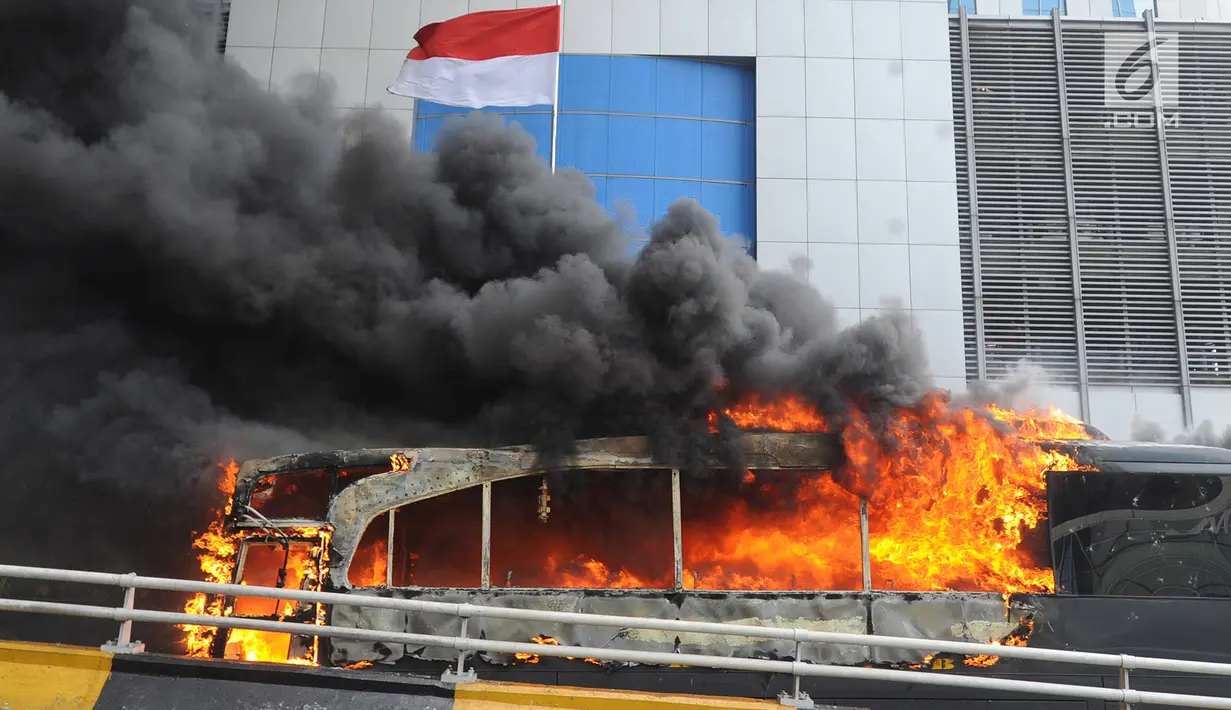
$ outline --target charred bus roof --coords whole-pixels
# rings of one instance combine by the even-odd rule
[[[1231,475],[1231,450],[1218,447],[1146,442],[1124,442],[1104,440],[1068,440],[1049,444],[1049,447],[1071,454],[1078,463],[1095,469],[1100,473],[1191,475]]]
[[[536,474],[547,468],[530,445],[490,448],[376,448],[298,453],[243,462],[238,477],[234,496],[241,500],[248,498],[259,482],[272,476],[329,471],[388,471],[392,457],[415,452],[432,460],[487,461],[512,473]],[[1080,463],[1109,472],[1138,473],[1178,473],[1219,474],[1231,467],[1231,450],[1209,446],[1108,440],[1101,437],[1087,440],[1068,439],[1049,442],[1044,446],[1073,455]],[[739,447],[749,468],[761,470],[820,470],[836,468],[845,460],[839,436],[820,433],[744,433],[739,440]],[[560,458],[552,468],[561,470],[595,468],[669,469],[673,467],[655,460],[649,437],[618,437],[579,441],[573,454]],[[722,466],[717,455],[712,463]]]
[[[541,473],[547,470],[624,469],[672,469],[671,465],[661,463],[655,455],[649,437],[637,436],[580,440],[571,454],[555,458],[548,466],[531,446],[480,448],[425,447],[421,448],[380,448],[299,453],[243,462],[238,475],[234,497],[241,504],[248,503],[259,484],[276,476],[333,471],[358,472],[389,472],[393,457],[401,456],[431,463],[431,469],[453,464],[481,467],[492,480]],[[745,433],[738,440],[739,452],[749,468],[757,470],[822,470],[836,468],[845,460],[839,436],[831,434]],[[717,451],[711,458],[715,467],[726,467]]]

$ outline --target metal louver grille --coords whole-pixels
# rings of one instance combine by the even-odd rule
[[[231,0],[190,0],[189,5],[192,11],[198,15],[204,23],[209,23],[215,25],[217,31],[215,48],[219,54],[225,54],[231,4]]]
[[[1138,33],[1116,33],[1094,28],[1063,29],[1066,82],[1088,372],[1089,384],[1125,383],[1178,385],[1180,381],[1176,328],[1157,130],[1153,120],[1110,120],[1104,96],[1104,42],[1142,41]]]
[[[1050,25],[1014,26],[969,23],[972,108],[974,116],[973,150],[977,169],[977,195],[987,377],[997,378],[1024,358],[1044,367],[1057,383],[1077,382],[1076,326],[1065,191],[1065,179],[1054,44]],[[959,212],[967,231],[962,236],[964,265],[972,278],[969,225],[970,196],[959,193]],[[965,283],[965,300],[973,306],[973,284]],[[961,88],[954,95],[961,101]]]
[[[967,380],[978,379],[977,341],[974,301],[974,278],[970,204],[968,148],[965,131],[966,113],[963,99],[964,87],[962,56],[962,44],[960,31],[951,31],[950,36],[950,56],[952,96],[954,97],[955,157],[957,184],[959,245],[962,286],[964,341]]]
[[[1055,19],[967,18],[967,45],[963,46],[960,18],[951,24],[959,220],[969,378],[977,377],[980,354],[992,379],[1022,357],[1045,367],[1059,383],[1076,383],[1084,394],[1091,384],[1179,386],[1191,417],[1191,396],[1186,385],[1231,387],[1231,29],[1226,25],[1157,23],[1155,30],[1178,48],[1179,66],[1162,88],[1167,102],[1161,131],[1152,104],[1128,112],[1107,105],[1104,96],[1105,49],[1143,42],[1150,23],[1140,20],[1095,21],[1061,20],[1064,91],[1056,69]],[[970,96],[973,130],[967,135],[965,101]],[[962,72],[963,49],[969,54],[970,79]],[[982,324],[986,349],[978,354],[976,340]],[[1080,305],[1073,291],[1074,274],[1080,281]],[[972,171],[977,182],[972,195],[966,186]],[[1086,355],[1084,369],[1076,360],[1082,348]],[[976,283],[985,297],[975,303]],[[1183,321],[1177,323],[1177,297]]]
[[[229,25],[231,6],[231,0],[221,0],[220,4],[219,13],[217,50],[220,55],[225,54]]]
[[[1191,380],[1194,385],[1231,385],[1231,31],[1213,28],[1182,32],[1179,37],[1180,71],[1178,111],[1165,123],[1185,327]],[[1159,32],[1169,29],[1160,25]]]

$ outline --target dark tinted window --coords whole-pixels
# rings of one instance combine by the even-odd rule
[[[1081,474],[1051,474],[1049,488],[1053,549],[1060,593],[1138,596],[1231,596],[1231,489],[1226,478],[1184,475]]]
[[[332,476],[323,470],[265,476],[258,481],[252,495],[251,506],[267,518],[273,519],[286,518],[298,518],[319,519],[323,518],[333,486]]]
[[[331,498],[346,487],[369,476],[389,471],[389,466],[356,468],[339,471],[335,474],[329,471],[308,471],[268,475],[258,480],[251,497],[251,506],[267,518],[274,519],[324,519]]]

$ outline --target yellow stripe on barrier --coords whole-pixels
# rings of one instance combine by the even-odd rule
[[[572,710],[698,710],[702,708],[765,710],[782,707],[775,701],[629,691],[600,690],[512,683],[479,682],[459,685],[455,689],[454,710],[503,710],[526,707],[557,708]]]
[[[7,710],[93,710],[111,671],[112,654],[93,649],[56,645],[0,641],[0,708]]]

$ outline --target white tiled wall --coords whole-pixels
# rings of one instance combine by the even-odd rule
[[[944,385],[961,389],[965,371],[962,327],[947,12],[946,2],[881,0],[761,0],[758,4],[757,110],[758,130],[758,258],[764,266],[790,269],[804,256],[809,263],[808,279],[831,299],[845,322],[856,322],[894,300],[912,309],[925,336],[933,370]],[[765,23],[785,32],[781,41],[767,42],[772,33]]]
[[[766,268],[797,269],[833,301],[843,322],[854,323],[894,300],[917,312],[934,371],[943,385],[961,388],[965,374],[961,311],[947,10],[945,0],[565,0],[564,52],[754,57],[757,65],[757,132],[758,258]],[[303,72],[335,81],[338,108],[383,106],[410,127],[414,102],[385,93],[421,25],[472,11],[550,5],[555,0],[233,0],[227,55],[276,91]]]
[[[1173,388],[1114,386],[1091,386],[1090,391],[1090,410],[1085,419],[1115,440],[1130,440],[1135,418],[1160,426],[1167,440],[1185,431],[1182,396]],[[1195,426],[1210,420],[1218,434],[1231,422],[1231,390],[1223,388],[1197,388],[1192,389],[1193,419]],[[1033,393],[1035,401],[1041,404],[1051,404],[1073,415],[1080,415],[1081,410],[1079,393],[1073,388],[1056,387]]]

